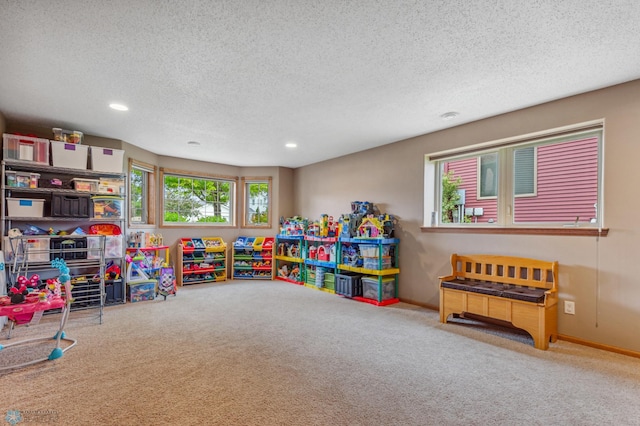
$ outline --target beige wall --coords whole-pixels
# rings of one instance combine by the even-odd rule
[[[269,231],[236,228],[212,229],[161,228],[166,243],[172,245],[175,256],[175,244],[181,237],[220,236],[228,242],[234,241],[238,235],[276,235],[279,216],[301,215],[315,220],[323,212],[336,216],[349,211],[351,200],[372,201],[384,212],[394,215],[399,221],[395,234],[400,240],[400,296],[403,300],[433,307],[438,305],[438,276],[447,273],[449,253],[502,253],[519,256],[558,260],[561,264],[560,277],[561,300],[573,300],[576,304],[576,315],[570,316],[559,312],[559,331],[561,335],[633,351],[640,351],[640,343],[635,328],[640,322],[640,282],[634,268],[636,246],[640,228],[633,215],[640,208],[640,197],[634,196],[635,183],[640,181],[640,168],[636,165],[640,152],[640,80],[487,119],[294,170],[276,167],[244,168],[157,156],[127,143],[110,139],[86,137],[87,144],[125,149],[125,165],[129,157],[162,167],[236,176],[273,176],[273,226]],[[605,224],[611,231],[606,238],[422,233],[424,154],[602,118],[606,119],[605,134]],[[13,132],[23,130],[25,126],[5,122],[0,114],[0,129]],[[51,128],[41,128],[41,137],[51,137]]]
[[[640,223],[634,213],[640,211],[640,198],[636,193],[636,183],[640,181],[640,169],[637,165],[640,153],[640,80],[537,106],[403,141],[375,149],[297,169],[294,173],[294,196],[296,213],[315,220],[322,213],[337,215],[349,212],[351,200],[372,201],[383,211],[394,215],[400,220],[396,235],[400,240],[400,299],[437,308],[439,300],[437,277],[449,271],[448,261],[451,253],[493,253],[556,260],[560,263],[560,282],[559,333],[573,338],[633,351],[640,351],[640,340],[636,329],[640,321],[640,279],[635,268]],[[573,124],[605,118],[604,204],[605,224],[610,230],[608,238],[524,235],[488,235],[449,233],[424,233],[419,229],[423,223],[424,177],[424,156],[429,153]],[[567,315],[562,312],[563,300],[575,300],[576,315]]]

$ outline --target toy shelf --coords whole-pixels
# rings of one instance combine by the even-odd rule
[[[336,253],[339,253],[339,242],[337,237],[327,237],[305,236],[303,253],[304,263],[304,286],[316,289],[331,293],[335,293],[334,277],[337,270]]]
[[[267,279],[269,280],[273,278],[273,250],[275,238],[271,237],[253,237],[241,236],[233,243],[232,258],[232,279]]]
[[[280,234],[276,236],[275,243],[276,251],[275,255],[276,279],[299,285],[304,284],[304,261],[303,256],[304,242],[304,236],[300,235],[284,235]]]
[[[389,238],[370,238],[328,237],[305,236],[301,258],[291,258],[285,255],[284,246],[279,245],[293,238],[289,236],[277,236],[277,250],[276,260],[278,269],[286,262],[294,262],[304,269],[300,278],[294,282],[310,288],[340,295],[359,301],[379,306],[384,306],[398,302],[399,250],[399,239]],[[278,279],[293,282],[287,277],[278,277]]]
[[[345,271],[352,274],[338,275],[339,281],[346,277],[349,283],[354,276],[359,280],[357,288],[351,287],[340,289],[336,292],[358,301],[383,306],[399,302],[398,296],[399,254],[399,239],[379,238],[354,238],[340,237],[340,259],[337,267],[340,272]]]
[[[219,237],[205,237],[203,238],[181,238],[178,247],[178,268],[176,276],[176,281],[179,286],[201,283],[213,283],[227,280],[227,244]]]

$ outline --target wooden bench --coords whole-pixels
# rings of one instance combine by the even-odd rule
[[[440,322],[445,323],[451,314],[459,315],[470,314],[481,319],[492,319],[506,322],[526,331],[533,337],[535,348],[547,350],[550,342],[557,341],[558,262],[506,256],[490,255],[464,255],[452,254],[451,259],[452,275],[440,277]]]

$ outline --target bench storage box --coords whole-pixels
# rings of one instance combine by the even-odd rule
[[[440,277],[440,321],[445,324],[450,314],[459,315],[467,314],[503,321],[528,332],[533,337],[535,348],[547,350],[549,341],[557,341],[558,262],[506,256],[486,255],[461,255],[453,254],[451,257],[452,275]]]

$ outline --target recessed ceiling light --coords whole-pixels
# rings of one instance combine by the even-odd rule
[[[115,110],[122,111],[128,111],[129,108],[126,105],[114,103],[112,103],[108,106],[113,109]]]
[[[285,144],[285,146],[288,148],[296,148],[297,146],[297,144],[293,142],[290,142]]]
[[[187,144],[193,146],[199,146],[200,144],[200,142],[196,141],[188,141]]]
[[[460,115],[459,113],[454,111],[449,111],[451,112],[447,112],[441,115],[440,118],[444,120],[450,120],[455,118]]]

